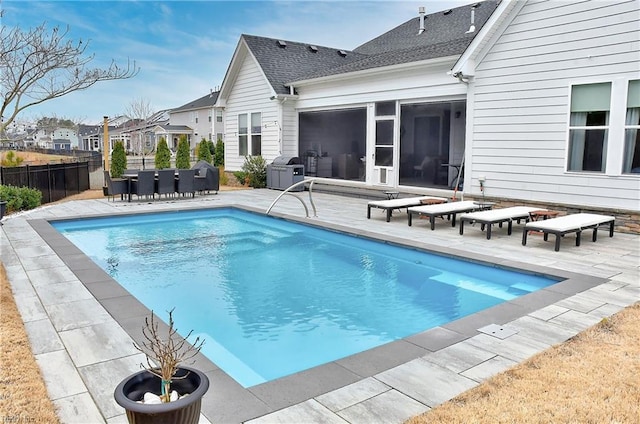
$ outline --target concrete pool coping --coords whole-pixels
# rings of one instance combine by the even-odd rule
[[[507,326],[514,321],[532,315],[545,315],[539,311],[603,284],[609,280],[603,276],[580,274],[459,249],[407,240],[405,236],[383,235],[385,241],[438,251],[447,255],[462,254],[465,258],[482,262],[489,261],[500,266],[515,267],[531,272],[562,277],[568,279],[553,286],[417,335],[290,376],[275,381],[244,389],[203,356],[194,365],[209,376],[213,385],[203,401],[202,413],[211,422],[271,421],[292,422],[300,421],[300,409],[306,414],[334,417],[339,422],[368,401],[395,402],[413,416],[444,400],[451,390],[443,390],[433,395],[410,395],[411,388],[398,387],[404,383],[392,384],[398,378],[394,370],[428,356],[440,356],[484,333],[478,330],[490,325]],[[60,216],[31,219],[28,223],[74,276],[65,279],[77,278],[108,315],[134,340],[139,340],[142,318],[150,312],[50,225],[48,221],[65,218]],[[63,324],[54,318],[53,325],[83,381],[88,386],[99,381],[107,387],[86,389],[94,398],[99,394],[108,395],[115,385],[110,381],[118,375],[118,380],[139,368],[140,354],[121,345],[113,355],[86,360],[70,351],[77,342],[75,336],[85,337],[87,343],[117,333],[105,318],[94,324],[89,316],[88,321]],[[479,382],[456,372],[446,373],[446,366],[429,372],[447,380],[452,387],[465,389]],[[482,365],[497,370],[499,366],[515,363],[521,353],[511,355],[495,351],[489,359],[484,359],[463,371]],[[361,236],[382,236],[374,226],[395,225],[372,221],[371,228],[355,230],[338,222],[322,222],[323,226],[342,231],[347,230]],[[121,422],[122,416],[110,403],[112,399],[96,399],[98,411],[106,422]],[[245,204],[247,197],[254,202],[258,196],[264,202],[276,196],[274,191],[254,191],[253,195],[242,193],[245,202],[221,204],[217,206],[241,206],[245,209],[263,211]],[[543,348],[574,335],[558,329],[558,334],[544,334],[537,345]],[[369,391],[372,395],[352,404],[334,398],[351,390],[358,392]],[[350,212],[364,215],[365,199],[350,199]],[[193,202],[188,205],[171,205],[167,210],[213,207],[202,202]],[[552,251],[545,253],[548,246],[541,248],[522,247],[523,251],[536,252],[534,257],[558,255]],[[289,213],[278,213],[276,216],[316,224],[299,218],[299,205]],[[476,340],[476,344],[466,343],[466,349],[490,353],[490,348],[476,346],[489,340]],[[160,212],[162,205],[155,204],[141,212]],[[562,315],[560,310],[546,312],[552,317]],[[54,303],[43,307],[58,313]],[[35,356],[59,351],[58,346]],[[577,252],[581,246],[567,255],[587,253],[591,250]],[[616,300],[614,309],[622,309],[621,300]],[[38,275],[33,268],[26,275]],[[555,309],[561,308],[568,312],[569,308],[555,305]],[[286,419],[291,413],[299,419]],[[97,333],[86,330],[95,326]],[[90,217],[103,215],[94,211]],[[632,292],[637,293],[637,287],[632,285]],[[501,243],[492,239],[487,243]],[[637,256],[637,247],[631,254]]]

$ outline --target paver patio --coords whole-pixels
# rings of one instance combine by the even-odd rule
[[[313,194],[319,216],[307,221],[451,254],[565,276],[566,282],[414,336],[284,378],[244,389],[206,358],[199,358],[196,366],[207,374],[212,384],[203,401],[201,422],[297,423],[302,422],[399,423],[446,400],[550,346],[563,341],[640,299],[640,236],[616,233],[613,238],[603,237],[595,243],[586,240],[579,248],[574,246],[570,235],[558,253],[539,237],[532,236],[524,247],[516,230],[512,236],[498,228],[488,241],[479,228],[470,226],[462,237],[456,228],[441,224],[435,231],[429,230],[428,221],[417,220],[410,228],[403,213],[397,213],[388,224],[383,213],[372,213],[371,219],[366,218],[367,199],[332,195],[318,192]],[[140,316],[147,310],[50,227],[46,219],[122,214],[204,207],[241,206],[264,211],[281,192],[266,189],[223,192],[187,200],[144,202],[109,202],[105,199],[76,201],[50,206],[5,218],[0,235],[0,253],[37,360],[63,423],[125,423],[124,411],[113,401],[113,390],[121,379],[138,370],[143,356],[133,348],[132,340],[141,325]],[[286,196],[274,207],[274,214],[304,220],[304,210],[297,200]],[[504,330],[504,335],[479,330],[493,324]]]

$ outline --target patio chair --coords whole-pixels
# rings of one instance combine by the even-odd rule
[[[159,196],[164,194],[167,198],[170,194],[173,198],[175,194],[175,169],[164,169],[157,171],[157,178],[155,182],[156,186],[155,191]]]
[[[576,232],[576,246],[580,246],[581,236],[581,232],[589,229],[593,230],[592,237],[592,241],[596,243],[597,237],[597,230],[602,225],[609,225],[609,236],[613,238],[614,230],[615,217],[597,214],[579,213],[544,220],[531,222],[527,223],[523,229],[522,245],[526,245],[527,240],[527,236],[530,231],[542,232],[544,241],[548,241],[548,235],[553,233],[556,237],[555,244],[555,252],[559,251],[561,238],[566,234]]]
[[[390,222],[393,210],[396,209],[408,208],[408,207],[421,205],[423,201],[431,201],[429,200],[447,202],[447,198],[428,196],[422,196],[416,197],[394,199],[374,201],[367,202],[367,218],[370,219],[372,208],[379,208],[385,210],[386,214],[386,222]]]
[[[147,198],[150,196],[155,199],[155,170],[139,170],[137,178],[131,180],[131,194],[135,194],[139,197],[144,196]]]
[[[535,207],[516,206],[499,209],[476,212],[467,213],[460,216],[460,228],[459,233],[463,236],[464,226],[464,222],[475,223],[480,223],[483,230],[486,225],[486,238],[490,240],[492,225],[498,223],[501,227],[504,222],[508,222],[508,230],[507,234],[511,236],[512,230],[512,224],[514,220],[519,224],[521,220],[530,221],[530,212],[545,210]]]
[[[190,193],[192,197],[195,197],[195,169],[178,169],[178,177],[176,181],[176,187],[175,191],[183,196]]]
[[[207,191],[207,192],[214,191],[217,193],[219,190],[219,169],[208,162],[200,160],[191,167],[196,170],[195,185],[196,183],[196,191],[200,192]]]
[[[119,194],[122,200],[124,199],[123,195],[128,193],[128,183],[126,179],[112,179],[109,172],[105,170],[104,173],[105,186],[106,190],[106,195],[112,199]]]

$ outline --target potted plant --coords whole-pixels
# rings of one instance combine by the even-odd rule
[[[167,337],[161,337],[158,322],[152,311],[151,317],[145,317],[145,325],[142,330],[145,341],[140,346],[134,342],[134,346],[146,356],[146,369],[131,375],[122,381],[115,389],[114,396],[117,403],[125,409],[129,423],[142,424],[152,423],[157,424],[198,424],[202,398],[209,386],[209,381],[205,374],[195,369],[179,364],[194,357],[201,349],[204,342],[198,336],[192,345],[186,340],[191,336],[192,331],[185,337],[180,336],[174,326],[173,309],[169,313],[169,327]]]

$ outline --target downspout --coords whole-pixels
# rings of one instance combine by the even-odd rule
[[[463,150],[463,156],[461,162],[460,170],[457,175],[456,182],[454,188],[454,192],[452,198],[453,201],[457,200],[457,193],[460,181],[461,175],[463,174],[466,155],[466,136],[465,139],[465,146]],[[465,77],[461,71],[453,73],[453,74],[458,80],[468,86],[469,84],[469,79]],[[461,200],[464,200],[464,191],[461,194]],[[466,132],[466,122],[465,124],[465,134]]]

